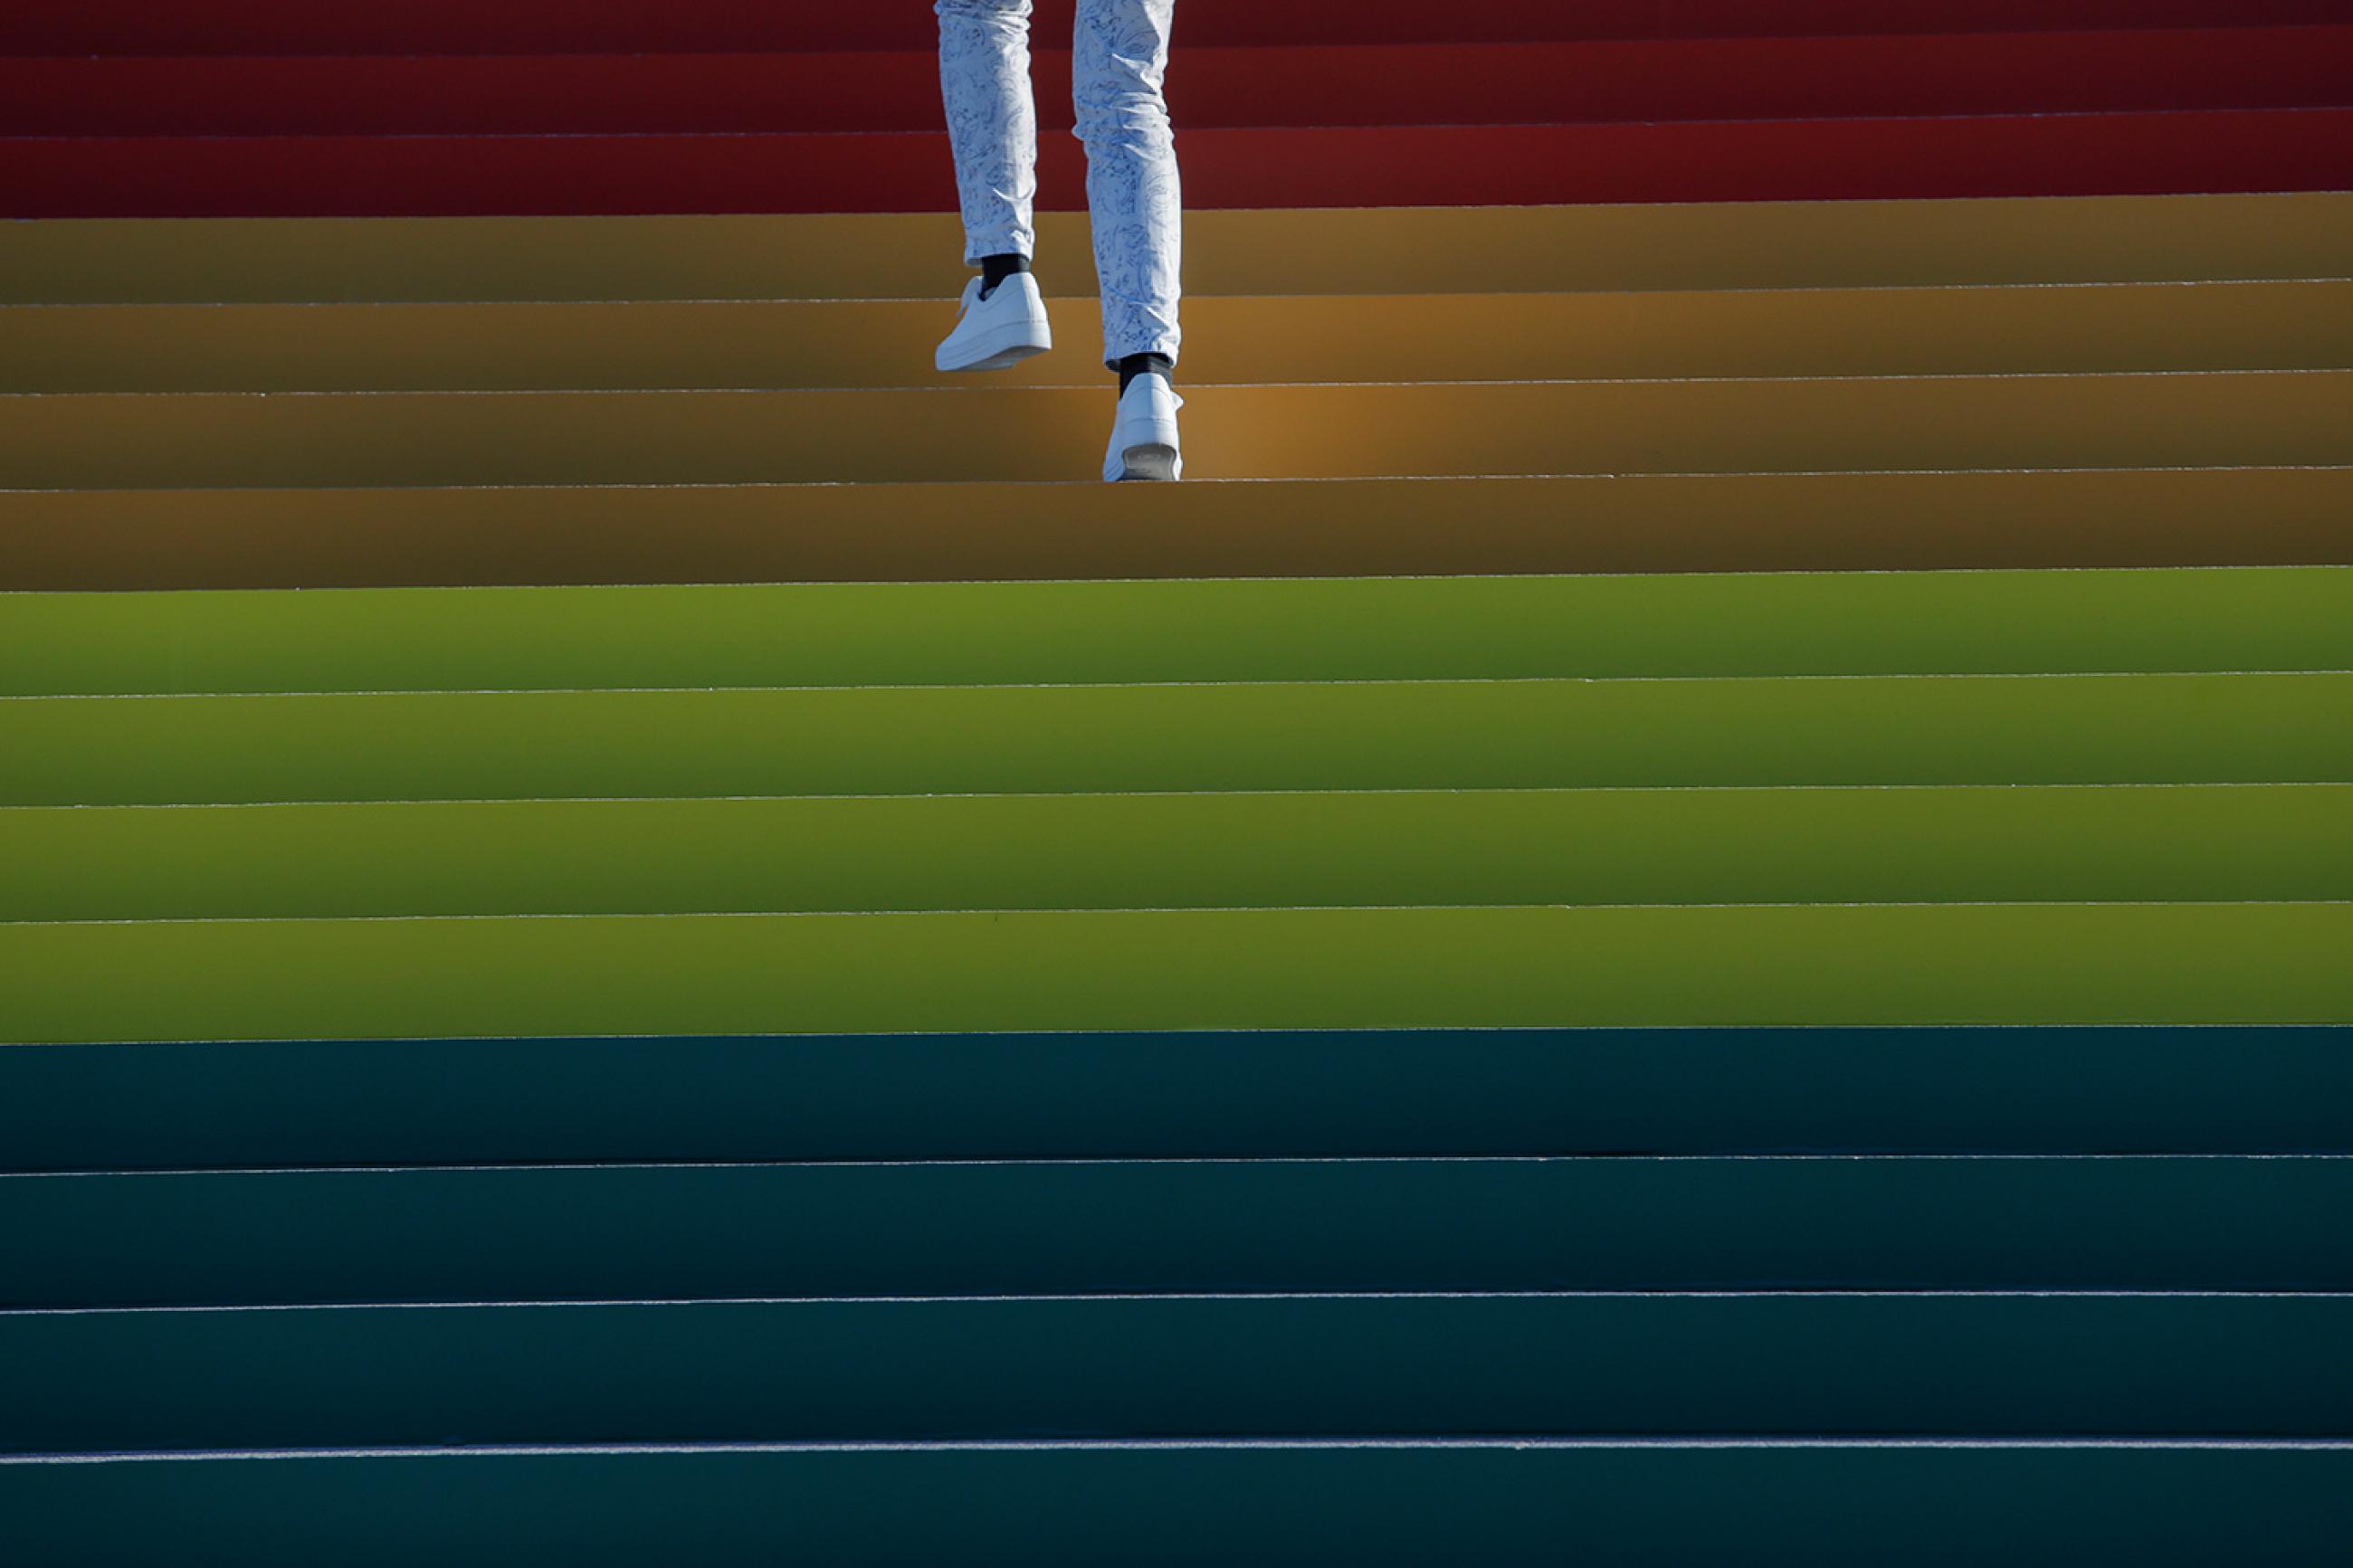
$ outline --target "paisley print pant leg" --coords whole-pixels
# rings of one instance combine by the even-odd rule
[[[1079,0],[1073,45],[1074,132],[1085,148],[1106,364],[1142,352],[1178,358],[1181,249],[1181,195],[1173,134],[1163,92],[1175,0]],[[992,254],[1034,255],[1036,119],[1029,76],[1029,0],[934,0],[940,28],[943,95],[956,172],[968,265]]]
[[[1037,131],[1029,49],[1030,0],[936,0],[943,96],[956,174],[968,266],[992,255],[1033,255]]]
[[[1087,184],[1103,314],[1105,363],[1110,366],[1129,354],[1154,353],[1176,360],[1180,342],[1181,192],[1172,129],[1163,91],[1175,0],[1078,0],[1073,59],[1074,131],[1088,153]]]

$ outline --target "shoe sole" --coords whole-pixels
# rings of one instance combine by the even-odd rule
[[[1178,451],[1175,447],[1160,444],[1150,444],[1126,447],[1122,458],[1122,480],[1175,481],[1180,477],[1180,458]]]
[[[944,374],[974,373],[1001,369],[1051,350],[1050,332],[1043,322],[1022,321],[976,338],[965,352],[975,356],[951,363],[944,354],[935,354],[935,367]]]

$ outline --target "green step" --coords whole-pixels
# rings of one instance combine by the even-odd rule
[[[291,917],[1423,905],[2337,900],[2353,897],[2353,784],[1499,791],[393,803],[224,806],[0,807],[0,921]]]
[[[1870,1158],[1245,1161],[698,1165],[0,1175],[0,1232],[11,1239],[0,1308],[1267,1291],[1796,1289],[2353,1289],[2353,1157],[1888,1157]]]
[[[0,1449],[21,1452],[712,1440],[839,1442],[1069,1436],[1219,1437],[1577,1435],[2341,1436],[2353,1403],[2353,1296],[2098,1292],[1029,1297],[41,1311],[0,1313]]]
[[[0,1050],[0,1156],[10,1169],[49,1171],[590,1162],[970,1160],[1821,1152],[2353,1153],[2353,1029],[2340,1027],[1847,1027],[1312,1031],[304,1040],[16,1047]]]
[[[1122,1444],[725,1446],[114,1457],[0,1465],[0,1504],[19,1550],[46,1568],[309,1568],[330,1561],[343,1568],[500,1568],[524,1560],[606,1568],[678,1561],[714,1568],[853,1562],[877,1568],[1096,1568],[1112,1562],[1137,1568],[1361,1568],[1365,1565],[1557,1562],[1567,1542],[1594,1568],[1688,1568],[1735,1562],[1783,1568],[1972,1568],[1993,1561],[2022,1567],[2301,1568],[2333,1559],[2353,1531],[2353,1444],[2274,1441],[1841,1442],[1762,1440]]]
[[[1358,683],[0,699],[0,805],[118,805],[291,801],[708,795],[1695,785],[2302,782],[2353,781],[2353,674],[2330,673]]]
[[[2283,670],[2353,668],[2353,567],[2082,571],[799,584],[286,592],[21,594],[0,596],[0,695],[1261,680]]]
[[[2353,1022],[2353,903],[1858,905],[663,916],[0,924],[0,1042],[702,1033],[1617,1026]]]

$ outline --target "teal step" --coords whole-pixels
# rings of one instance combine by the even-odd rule
[[[1239,1291],[2115,1289],[2353,1290],[2353,1157],[1846,1157],[1825,1158],[1262,1161],[549,1167],[0,1176],[0,1232],[11,1239],[0,1308]]]
[[[1792,1152],[2353,1153],[2353,1031],[2346,1027],[1646,1029],[417,1039],[37,1046],[0,1049],[0,1157],[18,1170],[713,1161],[1715,1153]]]
[[[545,588],[0,595],[0,695],[1364,679],[2280,670],[2353,668],[2353,567],[2155,570],[785,584]]]
[[[25,1452],[715,1440],[820,1442],[1073,1436],[2344,1436],[2353,1406],[2353,1297],[2341,1295],[2098,1294],[1877,1294],[1162,1296],[26,1311],[0,1314],[0,1449]]]
[[[1711,785],[2353,782],[2353,673],[2252,674],[1284,683],[1115,686],[0,699],[0,805],[106,805],[488,798]]]
[[[1736,1562],[1775,1568],[1972,1568],[1991,1562],[2037,1568],[2304,1568],[2331,1560],[2353,1531],[2353,1443],[2266,1440],[1978,1442],[1785,1439],[1117,1444],[728,1446],[152,1456],[0,1464],[0,1504],[19,1551],[47,1568],[310,1568],[330,1561],[343,1568],[501,1568],[524,1560],[606,1568],[678,1561],[707,1568],[765,1568],[781,1562],[856,1563],[878,1568],[1094,1568],[1114,1563],[1137,1568],[1320,1568],[1556,1562],[1570,1542],[1577,1562],[1603,1568],[1699,1568]]]

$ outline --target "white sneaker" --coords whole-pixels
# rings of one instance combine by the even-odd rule
[[[1148,370],[1133,377],[1125,392],[1120,396],[1103,471],[1104,480],[1178,480],[1182,468],[1176,414],[1185,400],[1175,394],[1166,375]]]
[[[999,370],[1052,347],[1047,311],[1035,277],[1026,272],[1008,275],[987,299],[980,298],[982,280],[978,276],[968,280],[959,303],[959,318],[952,332],[940,343],[935,355],[936,368],[944,373]]]

